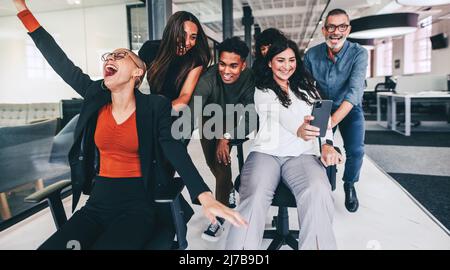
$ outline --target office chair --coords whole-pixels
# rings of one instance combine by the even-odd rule
[[[74,116],[78,115],[81,111],[81,108],[84,101],[80,98],[74,98],[70,99],[65,99],[61,100],[60,104],[61,116],[61,126],[62,128],[66,126]]]
[[[273,217],[272,225],[276,228],[271,230],[266,230],[265,229],[263,239],[274,239],[266,250],[279,250],[283,245],[287,245],[293,249],[298,251],[298,244],[299,230],[289,230],[289,222],[288,207],[297,207],[295,197],[287,186],[281,180],[275,192],[271,206],[278,206],[278,215]],[[243,143],[249,139],[243,139],[241,140],[234,140],[230,141],[230,145],[237,147],[237,152],[239,167],[239,171],[240,173],[244,163],[243,152]],[[332,190],[334,191],[336,186],[336,173],[337,171],[336,166],[330,166],[326,169],[328,178],[330,182]],[[234,185],[236,190],[239,191],[240,181],[240,174],[236,179]],[[335,147],[336,151],[341,152],[339,148]]]
[[[377,83],[374,89],[374,92],[370,92],[364,93],[363,100],[363,106],[366,112],[368,112],[372,114],[376,113],[377,107],[377,93],[386,92],[395,92],[395,89],[396,83],[389,78],[385,78],[385,82]],[[382,103],[380,106],[383,111],[386,110],[386,104]]]
[[[51,119],[31,124],[26,124],[18,126],[0,127],[0,214],[3,220],[9,219],[12,215],[8,202],[8,193],[19,187],[29,184],[34,183],[36,190],[42,189],[45,180],[50,179],[64,179],[68,170],[63,166],[53,166],[48,161],[53,138],[56,134],[58,123],[57,119]]]
[[[166,191],[162,190],[159,195],[155,200],[156,203],[167,204],[171,211],[176,235],[176,240],[173,241],[171,247],[162,246],[157,244],[167,242],[157,240],[159,239],[163,240],[172,237],[171,229],[167,226],[163,226],[155,231],[155,236],[145,249],[171,249],[182,250],[186,249],[188,244],[186,238],[187,229],[185,221],[183,219],[183,213],[181,207],[181,203],[180,194],[184,187],[184,184],[181,178],[178,177],[173,180],[173,186]],[[30,195],[23,200],[28,203],[40,203],[44,201],[48,203],[55,225],[57,229],[61,228],[67,221],[67,217],[62,202],[62,194],[70,192],[71,180],[62,180],[48,186],[41,190]],[[68,153],[72,144],[74,131],[78,120],[78,115],[70,120],[67,124],[54,138],[50,162],[59,163],[64,163],[68,165]]]

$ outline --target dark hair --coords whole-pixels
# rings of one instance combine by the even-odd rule
[[[328,12],[328,13],[325,20],[325,24],[326,24],[328,19],[330,16],[341,15],[346,15],[348,20],[350,20],[348,15],[346,11],[342,9],[337,9],[339,8],[335,9],[334,9]]]
[[[274,80],[272,71],[268,64],[274,57],[289,48],[293,50],[296,60],[296,69],[292,76],[289,79],[289,86],[291,90],[299,99],[304,100],[307,104],[312,105],[310,98],[317,99],[321,98],[315,85],[314,79],[312,77],[306,69],[300,57],[299,49],[294,41],[285,39],[287,40],[279,40],[271,45],[265,59],[267,60],[261,63],[264,67],[259,67],[262,73],[256,75],[256,86],[259,90],[266,91],[274,91],[282,105],[287,108],[292,103],[287,93],[283,91],[278,83]],[[307,91],[305,93],[299,90]]]
[[[249,49],[245,42],[243,41],[238,37],[231,37],[233,38],[228,38],[218,45],[217,47],[219,54],[219,55],[223,52],[229,52],[237,54],[241,57],[242,60],[245,60],[249,53]]]
[[[205,70],[209,64],[211,56],[206,36],[198,19],[191,13],[184,11],[179,11],[171,15],[164,30],[162,40],[156,57],[149,69],[147,77],[149,84],[156,93],[160,92],[164,82],[165,77],[169,66],[173,59],[177,58],[177,48],[180,43],[185,45],[186,37],[184,27],[184,22],[189,21],[195,23],[198,29],[196,45],[189,50],[186,54],[189,60],[185,63],[177,77],[175,83],[177,87],[181,87],[182,81],[187,75],[199,62],[203,66],[203,70]]]
[[[255,53],[256,59],[261,58],[263,58],[263,55],[261,53],[261,49],[260,51],[261,46],[265,46],[273,44],[276,40],[281,39],[286,39],[285,35],[279,30],[275,28],[268,28],[255,37]]]

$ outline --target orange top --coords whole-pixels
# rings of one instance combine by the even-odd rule
[[[117,178],[125,177],[128,178],[142,176],[138,149],[139,147],[136,123],[136,115],[135,111],[127,120],[120,124],[117,124],[112,113],[112,105],[108,104],[101,109],[98,116],[96,129],[94,139],[100,153],[100,170],[99,175],[104,177]]]
[[[24,10],[20,12],[17,15],[27,29],[30,33],[34,31],[41,26],[40,25],[40,24],[29,10]]]

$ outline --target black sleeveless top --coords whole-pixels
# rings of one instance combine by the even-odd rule
[[[163,82],[163,86],[160,92],[151,94],[159,94],[163,95],[172,101],[179,97],[180,92],[183,85],[186,79],[187,75],[182,79],[180,84],[181,85],[177,86],[176,81],[177,77],[186,65],[190,65],[191,61],[195,61],[194,68],[201,66],[201,62],[199,58],[192,55],[192,49],[184,55],[176,57],[170,64],[166,74]],[[148,68],[156,58],[161,42],[161,40],[150,40],[145,42],[141,48],[138,53],[140,58],[146,63]],[[152,91],[152,87],[150,85],[150,91]]]

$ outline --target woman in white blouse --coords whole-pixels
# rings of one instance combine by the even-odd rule
[[[326,143],[321,145],[322,151],[321,157],[317,157],[318,151],[317,139],[320,130],[316,127],[310,125],[313,101],[321,99],[312,79],[305,69],[299,55],[298,46],[291,40],[279,40],[270,47],[263,68],[266,72],[256,79],[255,104],[260,123],[260,128],[243,168],[241,174],[240,196],[241,200],[238,210],[249,223],[247,228],[231,228],[227,238],[226,249],[259,249],[262,241],[265,224],[265,219],[279,181],[283,181],[290,189],[296,198],[299,224],[300,228],[299,239],[299,249],[336,249],[336,242],[332,226],[334,208],[331,188],[326,173],[325,166],[335,165],[342,162],[342,156],[332,147],[332,132],[330,126],[325,136],[321,141]]]

